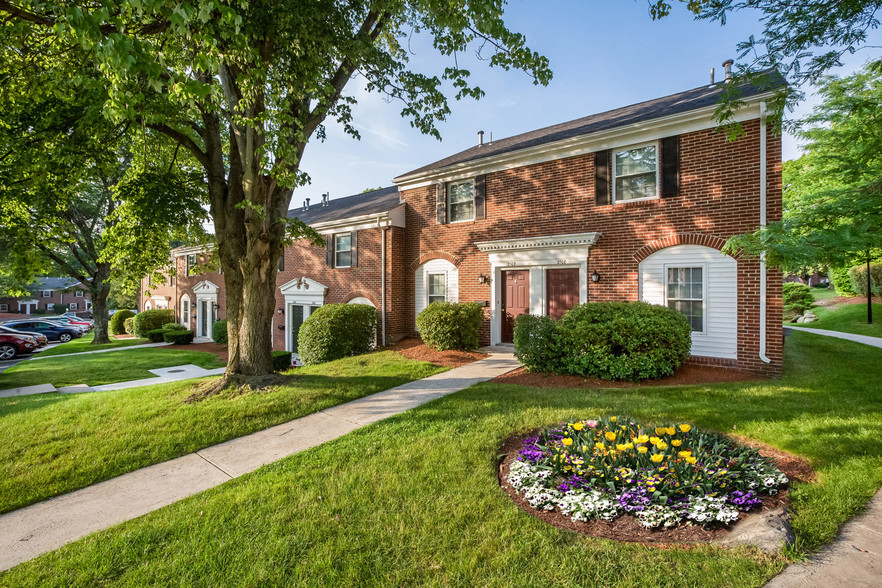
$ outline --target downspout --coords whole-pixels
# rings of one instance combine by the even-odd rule
[[[386,249],[386,238],[388,227],[382,227],[380,218],[378,218],[377,223],[381,230],[381,316],[381,346],[386,347],[386,282],[385,271]]]
[[[764,228],[767,224],[767,146],[766,135],[767,131],[766,114],[766,104],[764,100],[760,105],[760,226]],[[767,273],[765,252],[761,252],[760,257],[760,315],[759,348],[759,357],[763,362],[768,364],[772,361],[766,355],[767,335],[766,331],[767,315]]]

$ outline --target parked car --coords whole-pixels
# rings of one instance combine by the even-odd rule
[[[65,312],[62,316],[74,318],[93,320],[94,316],[91,310],[85,311],[71,311]]]
[[[18,331],[2,325],[0,325],[0,334],[23,335],[32,337],[36,340],[38,348],[45,347],[48,343],[48,339],[45,335],[35,332]]]
[[[71,326],[64,325],[46,320],[20,320],[22,321],[13,320],[3,324],[3,326],[16,330],[37,332],[43,334],[50,340],[56,340],[64,343],[83,336],[83,332]]]
[[[46,317],[45,320],[57,323],[66,326],[76,328],[84,332],[88,332],[92,327],[90,323],[79,319],[73,319],[69,317]]]
[[[24,335],[13,335],[4,333],[0,333],[0,360],[10,360],[21,354],[29,354],[34,352],[37,348],[37,344],[34,338]]]

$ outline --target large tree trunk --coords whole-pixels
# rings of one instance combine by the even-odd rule
[[[90,289],[90,294],[92,298],[92,310],[94,322],[93,331],[93,345],[101,344],[110,342],[108,325],[107,298],[109,291],[109,285],[105,282],[101,282],[93,285]]]

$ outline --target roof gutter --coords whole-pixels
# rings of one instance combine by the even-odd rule
[[[760,106],[760,226],[764,228],[767,224],[767,143],[766,138],[767,128],[766,101],[761,101]],[[759,358],[768,365],[772,361],[766,356],[767,334],[767,273],[765,252],[761,252],[760,257],[760,315],[759,348]]]

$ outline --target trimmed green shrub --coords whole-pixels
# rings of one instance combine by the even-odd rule
[[[134,330],[134,316],[126,318],[123,322],[124,330],[126,334],[132,335]]]
[[[829,271],[829,277],[832,284],[838,294],[842,296],[855,296],[857,293],[854,289],[851,279],[849,276],[849,268],[844,267],[842,268],[831,268]]]
[[[129,310],[119,310],[112,315],[109,320],[109,330],[112,335],[121,335],[127,332],[124,325],[124,321],[135,316],[135,313]]]
[[[168,343],[180,345],[184,345],[192,343],[194,336],[194,332],[189,330],[183,330],[179,331],[162,331],[164,341]]]
[[[272,358],[273,370],[277,372],[284,371],[292,367],[292,352],[288,351],[272,351]]]
[[[481,304],[475,302],[469,303],[435,302],[427,306],[416,318],[417,329],[423,341],[427,346],[440,350],[473,350],[479,346],[479,332],[484,316],[483,308]]]
[[[187,330],[187,327],[185,325],[178,323],[165,323],[161,328],[165,330],[174,331]]]
[[[588,377],[596,377],[609,380],[625,380],[636,381],[659,378],[671,375],[688,358],[691,347],[691,330],[688,320],[680,313],[666,307],[640,302],[599,302],[582,304],[568,311],[555,325],[555,348],[561,372]]]
[[[227,320],[223,319],[215,322],[212,326],[212,340],[218,344],[228,344],[228,333]]]
[[[867,269],[866,264],[851,267],[848,272],[854,291],[859,295],[865,297],[867,296]],[[871,263],[870,266],[871,291],[873,296],[882,296],[882,263]]]
[[[526,314],[522,314],[515,319],[514,328],[514,335],[515,355],[519,360],[529,371],[552,372],[556,370],[555,337],[555,321],[548,316],[537,316]]]
[[[44,309],[36,308],[33,313],[33,314],[38,315],[42,315],[47,313],[46,309]]]
[[[146,310],[135,315],[133,323],[133,334],[137,337],[145,337],[147,332],[153,330],[162,328],[164,324],[173,322],[175,317],[173,310],[167,309],[154,309],[152,310]]]
[[[298,352],[304,364],[316,364],[368,352],[375,344],[377,324],[377,311],[373,306],[357,304],[328,304],[318,308],[303,322],[298,333]]]
[[[69,304],[57,303],[53,305],[52,310],[53,314],[60,316],[69,311]]]
[[[146,332],[146,337],[150,342],[157,343],[164,341],[164,335],[170,330],[162,329],[154,329]]]
[[[782,293],[783,291],[783,301],[784,311],[788,313],[803,314],[814,305],[814,299],[809,286],[796,282],[788,282],[783,284]]]

